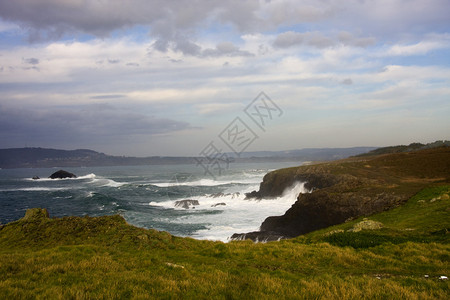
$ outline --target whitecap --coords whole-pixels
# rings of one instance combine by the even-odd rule
[[[195,232],[190,236],[197,239],[218,240],[226,242],[232,234],[246,232],[257,231],[264,220],[269,216],[280,215],[284,214],[292,205],[297,199],[299,193],[307,193],[303,183],[298,182],[286,189],[282,196],[276,198],[259,200],[251,199],[246,199],[245,191],[253,190],[255,186],[249,186],[239,192],[215,194],[209,194],[191,198],[194,200],[198,200],[200,204],[195,206],[195,209],[188,209],[175,207],[175,201],[172,200],[159,202],[152,201],[148,205],[171,209],[186,211],[185,215],[171,219],[171,223],[184,224],[206,224],[206,229],[202,229]],[[220,212],[212,214],[207,213],[212,211]],[[214,206],[219,203],[226,204]]]
[[[114,187],[116,188],[124,185],[129,183],[123,182],[117,182],[111,179],[106,178],[98,176],[95,176],[95,174],[93,174],[94,176],[92,182],[93,183],[99,185],[103,187]]]
[[[215,186],[232,185],[240,184],[241,185],[259,183],[261,180],[261,176],[256,177],[258,178],[253,179],[231,180],[222,180],[206,179],[202,179],[194,181],[179,182],[173,181],[175,182],[166,182],[152,183],[150,184],[158,187],[162,187],[185,186],[207,186],[211,187]]]
[[[28,187],[26,188],[7,189],[1,189],[0,192],[10,192],[23,191],[27,192],[42,191],[53,191],[66,190],[66,188],[58,188],[40,187]]]

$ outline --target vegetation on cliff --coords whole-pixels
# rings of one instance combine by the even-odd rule
[[[356,155],[357,157],[370,156],[384,154],[386,154],[408,152],[427,149],[431,149],[445,146],[448,147],[450,146],[450,141],[444,140],[440,141],[436,141],[431,143],[424,144],[420,143],[412,143],[408,145],[403,145],[393,146],[378,148],[362,154]]]

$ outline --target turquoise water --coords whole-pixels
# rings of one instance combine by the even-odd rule
[[[237,232],[245,232],[257,230],[264,219],[269,216],[283,214],[295,201],[298,192],[302,191],[302,185],[294,186],[292,191],[287,191],[285,196],[275,199],[257,201],[253,200],[244,200],[244,193],[258,189],[264,175],[274,169],[300,165],[300,162],[284,163],[254,163],[250,164],[234,163],[218,177],[214,178],[204,173],[203,169],[195,165],[167,165],[67,168],[63,169],[78,175],[77,179],[48,179],[49,175],[58,170],[54,168],[30,169],[0,169],[0,223],[5,224],[23,217],[27,208],[39,207],[47,208],[52,217],[75,216],[95,216],[120,214],[131,224],[141,227],[167,231],[178,236],[188,236],[200,239],[207,239],[227,241],[228,237]],[[175,205],[177,200],[197,200],[199,204],[186,209]],[[38,176],[42,179],[32,180],[32,176]]]

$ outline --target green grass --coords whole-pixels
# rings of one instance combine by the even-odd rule
[[[361,222],[363,218],[317,231],[306,235],[309,240],[318,241],[325,241],[331,244],[341,246],[350,246],[354,248],[366,248],[388,243],[396,244],[403,243],[410,241],[422,243],[432,243],[430,242],[449,243],[448,232],[450,229],[450,213],[449,198],[450,190],[449,186],[436,186],[438,187],[425,188],[400,207],[370,217],[369,219],[383,224],[383,228],[378,230],[370,230],[358,232],[348,232],[356,223]]]
[[[449,282],[438,280],[441,275],[449,275],[450,247],[446,229],[450,228],[449,199],[450,185],[425,188],[401,207],[369,217],[384,224],[382,229],[346,232],[362,219],[359,219],[286,241],[257,244],[247,241],[224,243],[174,237],[167,233],[130,226],[119,216],[48,219],[43,215],[25,218],[0,228],[0,299],[180,299],[271,299],[276,298],[299,299],[449,299]],[[339,229],[344,232],[331,234]]]

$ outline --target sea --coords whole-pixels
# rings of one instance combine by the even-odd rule
[[[151,228],[168,232],[177,236],[228,242],[232,234],[257,231],[264,219],[270,216],[283,215],[296,200],[299,193],[305,191],[302,183],[297,183],[287,189],[282,196],[272,199],[246,200],[244,194],[258,189],[264,175],[276,169],[302,165],[302,162],[231,163],[227,169],[213,176],[200,167],[193,164],[96,167],[79,167],[61,168],[75,174],[78,178],[66,179],[48,179],[49,176],[60,168],[0,169],[0,223],[5,224],[22,218],[28,208],[46,208],[52,217],[77,216],[97,216],[121,214],[129,224],[144,228]],[[40,179],[31,179],[37,175]],[[183,200],[195,200],[191,201],[177,202]]]

